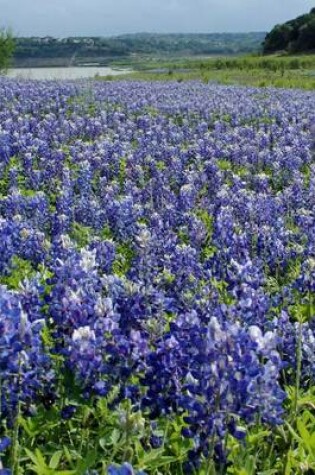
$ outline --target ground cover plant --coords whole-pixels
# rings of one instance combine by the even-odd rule
[[[180,81],[200,80],[206,83],[211,82],[228,85],[243,85],[253,87],[270,87],[315,90],[315,57],[312,53],[308,55],[277,55],[265,56],[261,55],[218,57],[193,59],[189,58],[180,58],[169,60],[162,58],[158,60],[145,60],[132,63],[123,62],[115,64],[123,66],[131,66],[134,71],[127,75],[130,80],[163,81]],[[126,76],[106,76],[106,80],[126,79]]]
[[[315,306],[315,170],[314,153],[315,95],[311,92],[219,86],[194,82],[20,82],[2,79],[0,83],[0,266],[0,474],[77,475],[180,474],[312,474],[315,469]]]

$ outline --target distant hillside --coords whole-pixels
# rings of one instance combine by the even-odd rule
[[[87,63],[95,63],[105,65],[118,58],[127,58],[131,59],[138,56],[175,57],[218,55],[231,55],[243,53],[256,52],[261,49],[261,43],[265,37],[265,33],[249,33],[195,34],[150,34],[143,33],[139,34],[123,35],[111,38],[101,37],[75,37],[60,39],[49,37],[16,38],[16,48],[14,58],[15,66],[68,65],[79,65]]]
[[[315,51],[315,7],[309,13],[298,17],[283,24],[276,25],[267,35],[263,44],[263,50],[265,54],[281,51],[286,51],[290,53],[307,52]]]

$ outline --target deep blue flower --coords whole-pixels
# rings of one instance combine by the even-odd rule
[[[9,446],[10,448],[11,443],[11,439],[8,437],[2,437],[0,440],[0,452],[2,452],[6,451]]]
[[[146,475],[146,474],[143,470],[135,471],[133,468],[129,463],[126,462],[120,466],[116,466],[112,465],[108,468],[108,475]]]

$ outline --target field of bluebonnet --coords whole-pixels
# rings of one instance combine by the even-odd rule
[[[138,475],[233,474],[238,475],[315,474],[315,159],[313,151],[315,116],[315,92],[207,85],[200,82],[18,82],[2,78],[0,90],[0,474],[75,475]]]

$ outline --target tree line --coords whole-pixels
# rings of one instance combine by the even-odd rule
[[[101,62],[107,59],[118,58],[131,58],[135,55],[146,55],[167,56],[174,55],[179,56],[239,54],[254,51],[259,51],[261,42],[264,37],[264,33],[247,33],[243,34],[143,34],[123,35],[111,38],[101,37],[78,37],[59,39],[50,37],[40,38],[17,38],[14,59],[17,64],[33,59],[56,58],[64,58],[66,62],[75,55],[75,64],[91,61]]]
[[[263,44],[263,52],[267,54],[281,51],[285,51],[291,53],[311,52],[315,51],[315,7],[309,12],[285,23],[276,25],[267,35]]]

